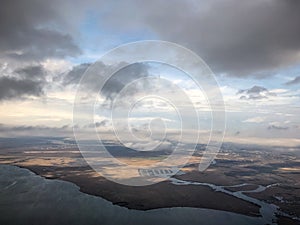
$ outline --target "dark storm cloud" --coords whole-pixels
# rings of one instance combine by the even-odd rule
[[[40,96],[44,93],[43,89],[47,84],[46,77],[47,73],[41,65],[31,65],[25,67],[19,68],[12,72],[10,76],[4,75],[0,76],[0,101],[14,99],[18,99],[29,96]]]
[[[98,128],[103,127],[107,127],[110,123],[110,121],[106,119],[102,120],[101,122],[97,122],[86,125],[85,128],[96,128],[94,127]]]
[[[36,66],[29,66],[15,70],[15,73],[19,75],[21,77],[29,79],[45,79],[46,73],[46,72],[43,67],[39,65],[34,65]]]
[[[107,126],[110,122],[111,121],[105,119],[105,120],[100,121],[102,122],[96,122],[95,125],[97,127],[103,127]]]
[[[266,76],[265,71],[272,71],[280,67],[299,63],[300,39],[300,1],[294,0],[254,0],[250,1],[230,0],[195,1],[183,1],[179,0],[171,1],[163,1],[156,0],[152,1],[132,1],[123,4],[129,4],[125,11],[123,7],[116,7],[112,13],[106,15],[105,23],[113,29],[117,29],[122,31],[131,30],[147,29],[156,33],[159,38],[168,41],[173,41],[188,47],[200,55],[209,65],[215,72],[238,76],[253,75],[258,76]]]
[[[289,128],[290,127],[282,126],[275,125],[271,125],[267,128],[270,130],[288,130]]]
[[[252,88],[244,90],[241,90],[237,93],[241,93],[254,94],[259,94],[263,92],[267,92],[268,91],[265,87],[257,86],[253,86]]]
[[[85,72],[91,64],[87,63],[82,63],[84,64],[77,65],[73,67],[70,71],[62,75],[63,84],[66,85],[75,84],[79,84],[81,78]]]
[[[286,85],[293,85],[300,84],[300,76],[296,77],[292,80],[286,83]]]
[[[133,81],[137,80],[137,79],[149,76],[148,69],[148,65],[143,63],[136,63],[125,67],[114,74],[109,79],[104,86],[101,93],[103,93],[108,99],[113,100],[116,94],[117,94],[128,84]],[[138,87],[134,87],[136,88],[131,88],[130,90],[126,91],[126,95],[133,95],[140,90],[139,89]],[[124,97],[126,96],[122,96],[120,97]]]
[[[234,133],[235,136],[239,136],[241,133],[242,132],[238,131]]]
[[[227,0],[196,1],[192,0],[180,1],[182,0],[166,1],[157,0],[149,1],[98,1],[88,0],[87,2],[61,1],[54,0],[50,1],[28,0],[24,1],[10,0],[3,0],[1,5],[0,12],[0,50],[3,54],[22,59],[41,59],[52,56],[56,57],[73,56],[80,52],[73,39],[79,33],[78,28],[82,22],[78,20],[84,12],[92,12],[99,15],[99,22],[100,26],[93,29],[102,29],[116,37],[128,36],[133,37],[142,32],[147,39],[149,33],[156,38],[168,41],[173,41],[189,48],[199,54],[215,72],[238,76],[252,75],[257,76],[266,76],[266,71],[273,71],[280,67],[299,63],[300,39],[300,2],[296,0],[255,0],[249,1]],[[68,23],[76,24],[77,32],[69,32]]]
[[[39,96],[43,94],[43,90],[44,82],[31,80],[29,79],[16,79],[18,78],[3,76],[5,77],[0,77],[0,101],[5,100],[13,99],[17,99],[26,96]]]
[[[59,10],[61,5],[59,1],[50,1],[28,0],[21,1],[17,0],[1,0],[0,15],[0,50],[2,55],[24,60],[38,60],[50,57],[57,57],[74,56],[81,52],[74,42],[73,38],[67,32],[66,34],[63,27],[65,24],[62,15],[63,15]]]
[[[237,94],[238,95],[240,95],[240,99],[243,100],[257,100],[267,98],[270,96],[275,96],[276,94],[269,92],[265,87],[257,86],[253,86],[252,88],[238,91]]]
[[[110,78],[106,82],[101,91],[101,94],[107,98],[108,101],[114,99],[115,95],[119,93],[127,84],[137,79],[149,76],[148,65],[143,63],[137,63],[126,66],[122,69],[112,74],[110,73],[114,72],[117,65],[106,65],[98,61],[97,66],[97,72],[94,72],[84,83],[80,83],[80,80],[91,64],[84,64],[78,65],[73,67],[72,70],[67,73],[62,75],[62,83],[65,85],[78,85],[79,83],[85,87],[87,91],[93,91],[100,92],[99,88],[100,84],[96,82],[97,80],[97,76],[106,76],[111,74]],[[133,89],[126,94],[133,94],[139,90]],[[120,63],[125,65],[127,63]]]

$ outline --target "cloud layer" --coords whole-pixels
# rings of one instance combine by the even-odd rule
[[[299,63],[300,39],[300,2],[293,0],[282,1],[278,0],[271,1],[267,0],[240,1],[236,0],[190,1],[162,1],[156,0],[154,1],[131,1],[121,4],[128,5],[124,11],[124,7],[115,7],[111,13],[105,15],[105,19],[102,23],[103,26],[108,26],[112,29],[124,31],[127,30],[150,30],[156,33],[158,38],[168,41],[173,41],[186,46],[200,55],[212,68],[215,72],[238,76],[245,76],[249,75],[262,76],[266,76],[265,71],[271,71],[279,67]],[[135,13],[135,17],[130,16]]]
[[[0,16],[0,46],[1,56],[11,57],[15,59],[24,60],[40,60],[49,57],[57,57],[74,56],[80,54],[80,49],[75,43],[71,35],[65,32],[66,28],[66,24],[59,9],[60,1],[47,1],[29,0],[25,1],[9,0],[1,1]]]
[[[43,83],[41,82],[28,79],[19,79],[8,77],[0,77],[0,101],[3,100],[14,99],[19,98],[25,96],[39,96],[44,93],[43,92]]]
[[[286,85],[293,85],[300,84],[300,76],[296,77],[292,80],[286,83]]]

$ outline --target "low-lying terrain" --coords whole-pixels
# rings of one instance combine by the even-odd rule
[[[174,207],[192,207],[207,208],[234,212],[251,216],[259,216],[259,206],[222,192],[217,192],[206,186],[184,185],[175,185],[167,180],[150,186],[136,187],[118,184],[108,180],[92,169],[88,165],[82,157],[78,149],[74,145],[62,142],[57,144],[50,143],[44,144],[35,144],[35,146],[2,146],[0,153],[0,163],[14,165],[26,168],[44,177],[51,179],[59,179],[72,182],[78,185],[82,192],[102,197],[116,204],[133,209],[145,210],[157,208]],[[299,149],[262,148],[253,146],[249,147],[225,144],[212,165],[205,172],[199,172],[197,168],[201,153],[201,147],[177,176],[173,176],[183,181],[190,181],[214,184],[224,186],[227,191],[234,192],[242,192],[250,197],[278,205],[282,211],[296,217],[300,217],[300,166]],[[115,156],[128,163],[143,164],[152,163],[162,158],[161,152],[148,158],[133,155],[127,156],[123,154]],[[277,222],[284,224],[288,221],[292,224],[296,221],[281,216]],[[268,187],[262,192],[250,192],[261,185]],[[116,175],[123,174],[116,171]]]

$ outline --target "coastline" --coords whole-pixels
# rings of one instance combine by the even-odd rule
[[[155,209],[179,207],[187,207],[209,209],[231,212],[253,217],[259,217],[259,206],[231,196],[226,194],[213,191],[208,187],[182,186],[175,186],[170,181],[166,181],[149,186],[141,187],[134,187],[126,186],[114,183],[102,177],[91,175],[91,169],[88,167],[75,167],[77,168],[67,167],[62,168],[58,167],[54,168],[35,166],[13,165],[29,170],[35,174],[44,178],[54,180],[60,180],[70,182],[78,186],[80,191],[87,194],[103,198],[115,205],[117,205],[131,209],[146,211]]]

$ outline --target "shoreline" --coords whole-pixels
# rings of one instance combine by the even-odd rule
[[[217,210],[239,214],[252,217],[260,217],[259,211],[260,207],[257,205],[231,196],[226,194],[213,191],[208,187],[198,187],[188,186],[182,187],[174,185],[169,181],[165,181],[154,185],[142,187],[133,187],[116,184],[101,177],[85,177],[83,172],[81,175],[72,176],[67,172],[74,168],[64,168],[64,171],[58,169],[63,169],[61,168],[51,169],[51,176],[50,176],[46,167],[28,166],[15,164],[11,165],[26,169],[43,178],[51,180],[60,180],[72,183],[79,187],[80,192],[93,196],[100,197],[116,205],[130,209],[145,211],[157,209],[185,207],[208,209]],[[170,189],[176,194],[167,195]],[[143,195],[136,195],[142,191],[143,191]]]

